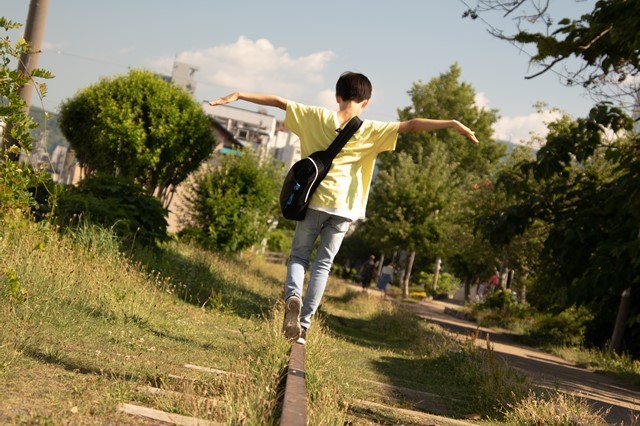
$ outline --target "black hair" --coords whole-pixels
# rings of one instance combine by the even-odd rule
[[[345,101],[350,101],[361,102],[371,98],[372,90],[372,85],[368,78],[362,74],[348,71],[341,74],[336,84],[336,96],[340,96]]]

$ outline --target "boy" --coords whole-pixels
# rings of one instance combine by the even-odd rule
[[[297,223],[287,268],[285,287],[285,317],[283,329],[286,338],[304,344],[306,339],[306,332],[321,301],[330,269],[344,237],[352,222],[364,217],[367,200],[376,157],[381,152],[395,150],[398,133],[437,130],[451,127],[478,144],[473,131],[455,120],[435,120],[417,118],[401,122],[384,122],[365,120],[360,128],[336,157],[328,174],[313,195],[304,220]],[[301,154],[303,159],[316,151],[326,149],[342,128],[352,117],[360,115],[371,98],[372,86],[367,77],[359,73],[345,72],[339,78],[336,84],[336,100],[339,107],[337,111],[301,104],[273,95],[236,92],[208,103],[212,106],[225,104],[238,100],[242,100],[265,106],[273,106],[286,111],[285,126],[299,137],[301,145]],[[303,281],[313,246],[318,236],[320,240],[316,256],[311,267],[307,292],[302,300]]]

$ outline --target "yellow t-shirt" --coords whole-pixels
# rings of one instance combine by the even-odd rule
[[[309,207],[353,220],[364,218],[369,191],[377,155],[381,152],[395,150],[398,133],[399,123],[364,120],[362,125],[336,157],[329,172],[312,197]],[[308,157],[311,153],[328,148],[337,135],[337,130],[341,125],[336,112],[321,107],[309,106],[290,101],[287,105],[285,123],[286,127],[300,138],[302,159]]]

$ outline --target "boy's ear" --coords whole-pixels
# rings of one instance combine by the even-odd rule
[[[339,104],[343,103],[342,102],[342,100],[341,96],[337,95],[334,97],[336,98],[336,102]]]
[[[363,109],[368,105],[369,101],[369,99],[367,99],[363,101],[362,104],[362,109]]]

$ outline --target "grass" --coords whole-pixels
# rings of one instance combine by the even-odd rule
[[[617,376],[640,386],[640,361],[639,361],[624,353],[619,355],[614,352],[606,350],[577,347],[552,347],[551,351],[558,356],[575,363],[579,366],[592,369]]]
[[[112,234],[102,229],[85,228],[63,236],[44,226],[14,219],[0,226],[0,374],[0,424],[145,424],[116,410],[119,404],[125,402],[227,424],[277,425],[290,346],[281,335],[283,265],[270,264],[248,252],[239,258],[216,255],[196,247],[175,242],[156,250],[123,257]],[[330,278],[324,302],[309,334],[306,349],[306,368],[309,425],[424,423],[386,407],[420,410],[457,418],[505,419],[510,408],[528,399],[530,385],[524,377],[494,359],[493,352],[475,348],[470,342],[458,342],[437,327],[409,313],[390,300],[353,290],[342,282]],[[222,376],[185,368],[187,363],[231,372]],[[152,395],[145,391],[147,385],[173,392]],[[427,401],[418,402],[411,392],[429,393]]]

